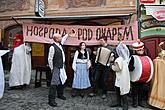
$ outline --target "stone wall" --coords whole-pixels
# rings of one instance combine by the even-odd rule
[[[18,11],[26,10],[30,9],[30,4],[29,6],[30,2],[29,0],[0,0],[0,12],[13,11],[20,10]]]
[[[45,2],[45,11],[46,15],[66,15],[67,12],[69,16],[70,15],[74,15],[81,14],[80,12],[82,12],[84,14],[95,14],[96,12],[103,13],[121,13],[132,12],[136,12],[136,4],[135,0],[44,0]],[[18,15],[34,15],[35,7],[35,0],[0,0],[0,11],[1,13],[0,18],[3,17],[7,17],[13,15],[17,16]]]
[[[90,15],[109,14],[126,14],[131,13],[131,12],[136,14],[136,0],[44,0],[45,2],[45,10],[46,16],[60,16],[73,15],[71,16],[80,15]],[[4,28],[16,23],[12,20],[12,16],[35,16],[35,0],[0,0],[0,28]]]

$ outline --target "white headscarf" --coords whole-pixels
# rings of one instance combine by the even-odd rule
[[[127,60],[125,61],[129,62],[129,58],[130,54],[129,50],[125,44],[121,43],[119,43],[119,44],[116,48],[116,49],[118,56],[123,58],[123,60]]]

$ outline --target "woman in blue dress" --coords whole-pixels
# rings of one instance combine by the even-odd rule
[[[73,97],[77,95],[78,92],[82,98],[84,95],[84,90],[90,87],[91,86],[89,78],[89,69],[91,65],[89,58],[89,54],[87,50],[86,49],[86,44],[85,42],[81,42],[79,45],[79,49],[77,50],[76,51],[74,55],[73,64],[72,62],[72,67],[74,71],[74,75],[72,87],[74,91],[73,91],[72,95]]]

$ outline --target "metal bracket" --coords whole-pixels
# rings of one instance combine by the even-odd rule
[[[16,23],[17,24],[21,26],[23,26],[19,23],[18,22],[14,17],[12,17],[12,21],[13,19]]]

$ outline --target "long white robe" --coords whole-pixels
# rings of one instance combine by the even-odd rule
[[[116,77],[115,86],[120,88],[120,95],[123,95],[129,93],[130,89],[130,76],[128,66],[128,64],[126,60],[122,60],[124,59],[122,57],[118,57],[115,61],[115,65],[112,66],[112,68],[116,73]]]
[[[2,62],[1,56],[2,56],[8,52],[10,51],[8,50],[0,50],[0,100],[3,96],[5,84],[4,78],[4,74]]]
[[[29,51],[31,51],[31,48],[29,46],[25,46],[25,44],[23,44],[15,48],[14,49],[12,60],[12,64],[9,77],[9,85],[10,87],[15,86],[17,86],[25,84],[29,85],[31,77],[31,56]]]

